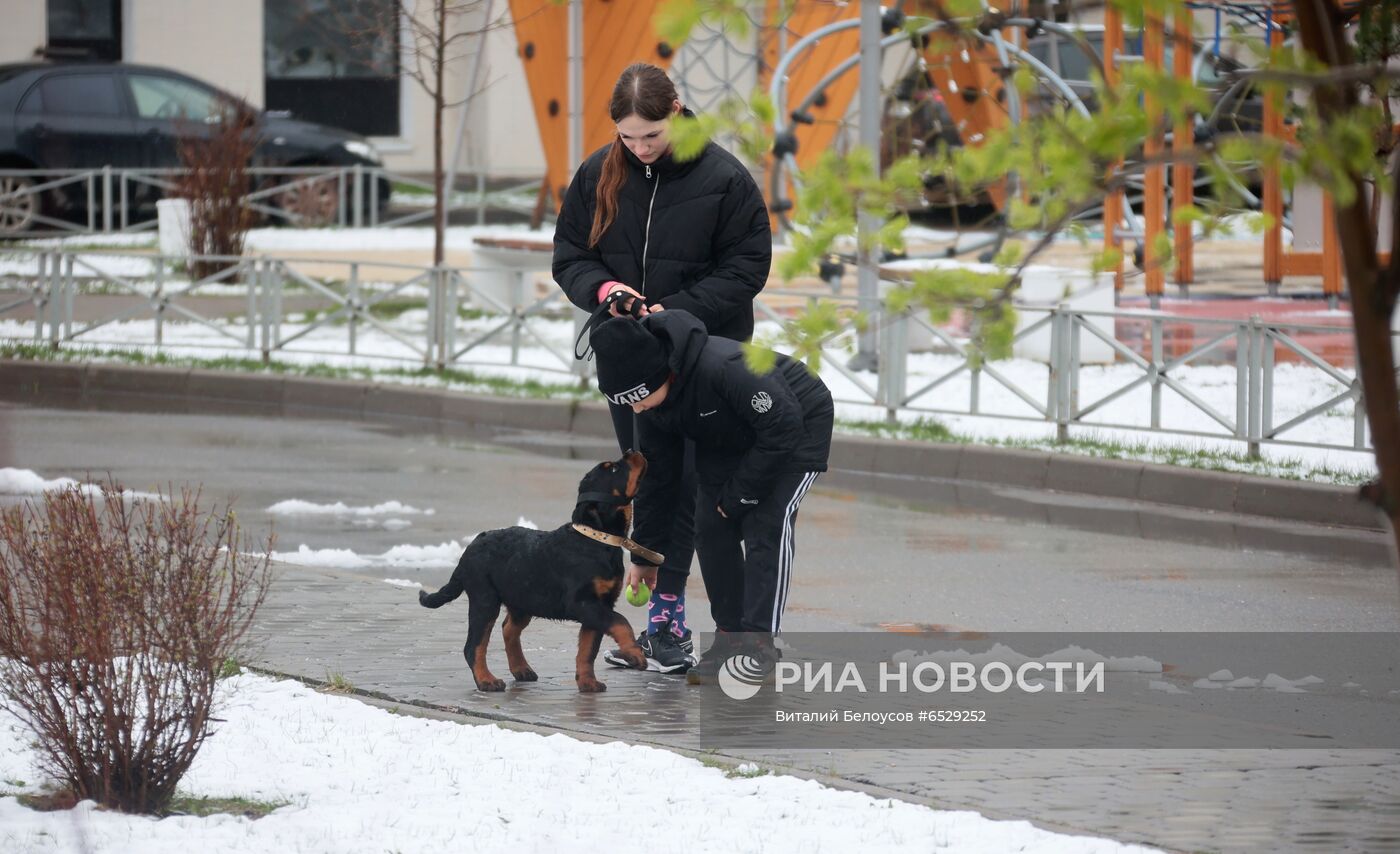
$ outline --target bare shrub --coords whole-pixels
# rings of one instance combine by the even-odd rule
[[[198,280],[216,274],[234,262],[199,260],[199,256],[225,256],[236,258],[243,256],[246,233],[256,222],[256,212],[242,200],[254,187],[248,169],[257,143],[255,116],[245,109],[227,104],[215,121],[200,124],[186,123],[181,127],[177,147],[185,172],[177,180],[177,195],[190,203],[190,249],[195,258],[190,269],[191,279]]]
[[[259,557],[248,557],[232,507],[201,510],[199,493],[188,488],[157,498],[134,498],[110,480],[99,489],[75,485],[0,512],[0,704],[34,729],[45,772],[75,796],[128,812],[153,813],[165,807],[209,732],[215,690],[223,664],[244,649],[244,637],[268,589],[271,537]]]

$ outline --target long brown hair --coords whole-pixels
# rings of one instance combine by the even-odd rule
[[[626,67],[616,82],[609,105],[610,116],[614,124],[633,114],[647,121],[660,121],[671,116],[674,103],[678,100],[675,87],[665,71],[654,65],[639,62]],[[595,212],[589,239],[589,247],[595,246],[614,221],[617,213],[617,200],[627,175],[624,146],[620,138],[615,137],[605,159],[597,188]]]

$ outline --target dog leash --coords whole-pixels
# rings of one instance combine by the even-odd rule
[[[579,533],[599,542],[623,548],[629,552],[659,566],[664,562],[664,555],[644,547],[627,537],[603,532],[582,524],[573,523],[572,528]]]
[[[577,360],[585,360],[591,358],[593,354],[591,343],[584,343],[592,329],[598,325],[610,315],[610,309],[615,305],[627,300],[633,300],[631,310],[624,309],[624,315],[641,320],[644,300],[627,291],[615,290],[604,299],[593,311],[576,338],[574,352]],[[578,349],[583,342],[583,350]]]

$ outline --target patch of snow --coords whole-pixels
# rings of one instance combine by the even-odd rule
[[[618,781],[661,778],[683,796],[684,807],[668,814],[667,832],[699,852],[761,852],[780,840],[784,850],[814,852],[945,850],[981,854],[1143,854],[1151,849],[1108,840],[1050,832],[1023,821],[994,821],[969,811],[947,811],[823,786],[817,782],[778,775],[736,776],[668,751],[616,742],[601,743],[394,714],[343,696],[321,694],[301,684],[244,673],[219,683],[218,723],[181,783],[181,792],[196,797],[238,797],[289,804],[256,821],[234,816],[151,818],[98,810],[88,801],[68,811],[37,812],[8,797],[0,798],[0,849],[7,852],[88,851],[98,854],[187,854],[191,851],[338,853],[349,851],[528,851],[573,850],[585,839],[622,854],[655,850],[655,839],[618,821]],[[0,717],[0,780],[42,781],[30,733],[8,715]]]
[[[349,506],[342,502],[331,504],[316,503],[298,499],[288,499],[274,504],[266,508],[266,512],[275,516],[345,515],[362,517],[394,514],[430,516],[436,514],[434,509],[421,510],[394,500],[371,506]]]

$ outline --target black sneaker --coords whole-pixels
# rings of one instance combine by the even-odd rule
[[[757,634],[717,633],[714,641],[698,662],[687,674],[687,683],[697,685],[715,684],[719,672],[735,657],[739,657],[739,664],[745,676],[765,680],[771,677],[782,654],[774,647],[771,637]]]
[[[739,652],[739,644],[732,639],[731,633],[717,632],[710,646],[699,660],[697,664],[687,672],[687,682],[691,684],[713,684],[719,671],[731,656]]]
[[[662,673],[684,673],[697,663],[694,655],[692,634],[689,630],[680,638],[668,629],[652,634],[646,634],[638,638],[638,644],[647,660],[647,670]],[[620,655],[620,650],[613,649],[606,652],[603,657],[608,664],[619,667],[628,667],[632,666]]]

